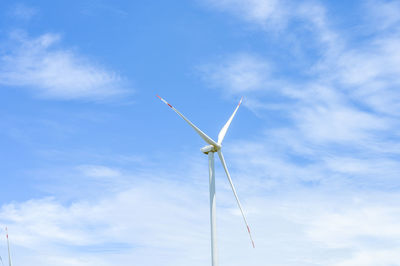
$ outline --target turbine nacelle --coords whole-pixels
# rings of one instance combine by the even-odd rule
[[[208,145],[200,149],[204,154],[208,154],[210,152],[218,152],[219,149],[220,151],[221,147],[219,144],[218,146],[214,145]]]

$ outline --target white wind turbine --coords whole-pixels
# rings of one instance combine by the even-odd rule
[[[6,234],[8,249],[8,250],[9,266],[12,266],[10,251],[9,238],[8,233],[8,229],[6,226],[5,231],[6,229]]]
[[[248,231],[253,247],[255,247],[254,242],[251,235],[250,230],[240,202],[235,189],[222,153],[221,148],[221,144],[234,117],[242,101],[243,97],[240,99],[239,103],[231,116],[223,127],[220,131],[218,135],[218,142],[216,142],[204,133],[164,99],[157,95],[157,97],[171,108],[189,124],[200,136],[205,142],[210,144],[200,149],[203,153],[208,154],[209,170],[209,181],[210,203],[210,212],[211,234],[211,248],[212,266],[218,266],[217,252],[216,229],[216,212],[215,189],[215,181],[214,158],[214,153],[217,152],[222,164],[235,197]]]

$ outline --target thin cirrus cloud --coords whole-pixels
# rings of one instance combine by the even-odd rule
[[[71,50],[58,48],[56,47],[60,40],[60,36],[56,34],[45,34],[35,38],[29,38],[21,34],[16,33],[13,37],[7,50],[0,56],[0,84],[12,87],[20,87],[32,91],[41,98],[68,100],[76,99],[99,100],[122,95],[127,93],[127,90],[123,88],[124,84],[123,79],[115,72],[108,70],[104,67]]]
[[[245,93],[248,100],[245,105],[268,116],[277,116],[276,110],[283,112],[288,123],[283,126],[269,125],[264,134],[253,141],[244,141],[240,147],[252,151],[244,164],[241,159],[241,151],[230,150],[235,159],[234,163],[245,176],[252,176],[258,187],[270,190],[301,184],[300,188],[312,187],[315,194],[320,192],[327,193],[320,205],[307,204],[309,211],[306,216],[301,214],[292,218],[308,225],[304,231],[307,237],[301,240],[321,244],[321,250],[313,250],[315,257],[306,254],[304,261],[299,260],[296,265],[308,265],[312,263],[322,265],[359,265],[396,264],[399,258],[395,239],[399,233],[397,222],[400,211],[398,207],[399,198],[390,195],[398,188],[398,133],[400,126],[395,118],[399,115],[398,93],[399,61],[394,47],[398,47],[399,39],[394,35],[388,36],[387,32],[400,32],[395,19],[386,22],[384,32],[374,30],[367,40],[354,42],[342,37],[341,31],[330,26],[323,6],[311,9],[300,8],[296,14],[314,14],[302,18],[303,24],[314,25],[310,30],[321,58],[310,69],[297,70],[307,76],[307,82],[278,81],[269,71],[256,71],[252,74],[269,78],[251,89],[241,85],[233,79],[226,81],[230,75],[223,72],[232,69],[239,69],[234,65],[217,69],[225,64],[241,64],[231,60],[215,64],[213,75],[205,76],[206,80],[214,81],[213,85],[233,94]],[[271,70],[279,73],[279,66],[269,59],[258,56],[257,61],[269,65]],[[375,17],[380,17],[389,10],[370,5],[368,14],[375,13]],[[270,102],[271,91],[283,97],[277,102]],[[304,47],[304,39],[298,39],[298,47]],[[344,192],[352,195],[346,200],[341,199]],[[303,204],[307,197],[303,196],[296,199]],[[296,212],[293,207],[287,212]],[[298,259],[302,256],[292,255]],[[242,86],[239,91],[236,86]]]
[[[284,1],[274,0],[223,0],[219,1],[213,0],[204,0],[204,3],[210,7],[219,10],[231,13],[240,18],[244,20],[266,28],[280,28],[284,27],[287,22],[287,9],[281,6],[286,6],[290,3],[284,3]]]
[[[199,70],[205,78],[205,79],[211,86],[225,88],[231,93],[241,93],[247,91],[256,91],[265,88],[266,84],[270,79],[269,74],[270,68],[268,63],[256,57],[249,54],[238,54],[227,59],[226,61],[214,64],[209,64],[199,67]]]
[[[399,154],[399,91],[400,61],[396,49],[400,44],[398,18],[392,15],[399,5],[394,1],[370,1],[360,9],[368,22],[359,26],[364,30],[357,34],[349,34],[348,29],[333,27],[335,21],[324,6],[316,2],[304,2],[296,4],[298,8],[294,10],[293,6],[275,5],[284,9],[276,14],[285,14],[281,19],[289,22],[296,19],[296,24],[286,23],[286,28],[273,37],[285,43],[287,34],[299,36],[294,43],[286,45],[294,48],[287,53],[300,62],[309,59],[310,67],[296,69],[304,79],[291,80],[290,75],[283,80],[274,74],[284,72],[283,64],[265,56],[258,56],[253,52],[247,56],[259,65],[268,65],[268,69],[241,68],[248,61],[241,51],[219,62],[208,65],[212,71],[202,73],[205,80],[214,87],[234,95],[245,95],[244,105],[267,119],[268,126],[261,135],[240,143],[240,149],[225,151],[232,157],[242,176],[252,177],[252,184],[257,184],[255,191],[281,191],[296,187],[297,191],[312,191],[313,196],[299,195],[296,200],[308,208],[307,214],[298,212],[293,205],[285,210],[295,214],[290,220],[305,225],[303,243],[310,241],[310,247],[319,242],[321,249],[313,249],[313,256],[304,251],[305,257],[298,254],[288,255],[294,259],[286,264],[282,260],[277,265],[359,265],[396,264],[399,258],[396,238],[400,234],[397,226],[400,210],[398,206],[399,198],[392,193],[398,190]],[[220,5],[217,10],[222,10],[253,24],[259,25],[260,33],[270,35],[273,23],[268,20],[268,10],[261,16],[251,16],[245,12],[238,12],[229,7],[222,9]],[[308,53],[297,53],[311,45],[314,49],[313,58],[304,58]],[[244,82],[236,77],[260,77],[257,83]],[[310,197],[316,197],[321,204],[306,203]],[[243,149],[250,151],[244,163],[241,155]],[[271,117],[282,119],[285,123],[271,123]],[[243,6],[251,1],[233,1]],[[239,187],[246,186],[247,182],[239,180]],[[326,193],[325,197],[317,197],[317,193]],[[285,201],[288,197],[283,195],[280,200]],[[264,4],[271,1],[257,1]],[[388,17],[381,23],[381,17]]]
[[[326,9],[319,4],[302,3],[294,14],[304,25],[314,25],[310,28],[312,39],[299,38],[297,47],[302,47],[312,41],[320,52],[320,58],[309,69],[298,69],[298,73],[306,77],[303,81],[277,78],[274,74],[284,70],[272,59],[242,52],[228,56],[222,61],[205,65],[201,72],[207,83],[232,95],[245,95],[245,106],[257,113],[262,118],[268,118],[268,128],[253,141],[245,141],[241,144],[249,150],[253,147],[258,147],[248,157],[246,165],[242,165],[241,160],[236,161],[245,175],[256,177],[257,181],[262,187],[275,188],[297,184],[317,184],[338,187],[343,186],[388,189],[392,186],[398,169],[396,159],[400,155],[398,151],[398,131],[400,126],[395,117],[399,116],[397,99],[400,95],[395,89],[398,83],[399,69],[398,59],[393,49],[398,42],[397,38],[386,36],[377,31],[368,42],[354,44],[343,37],[340,29],[333,28],[330,24]],[[270,116],[282,119],[286,123],[271,124]],[[296,35],[297,26],[285,29]],[[233,149],[230,153],[240,158],[240,152]],[[264,27],[259,28],[268,35]],[[236,1],[243,4],[247,1]],[[250,172],[247,168],[256,170]]]
[[[96,178],[112,178],[119,177],[121,174],[118,170],[107,167],[100,165],[82,165],[77,168],[77,170],[78,170],[85,176]]]
[[[18,3],[10,10],[9,15],[14,18],[27,21],[31,19],[39,13],[37,9],[33,7],[20,3]]]
[[[365,2],[365,8],[366,12],[370,15],[368,19],[371,23],[371,27],[375,29],[382,30],[392,30],[394,25],[399,24],[400,20],[399,16],[400,8],[400,3],[397,1],[382,1],[370,0]],[[379,24],[374,22],[379,21]],[[370,20],[372,16],[372,21]]]
[[[274,73],[280,73],[281,67],[270,59],[253,55],[232,55],[228,60],[208,65],[209,71],[202,71],[204,79],[214,86],[234,94],[246,94],[248,106],[253,110],[264,111],[272,107],[284,112],[292,121],[293,130],[300,130],[305,137],[312,138],[316,141],[347,140],[365,139],[372,134],[390,130],[398,126],[395,120],[390,117],[398,115],[397,108],[400,95],[395,88],[399,83],[399,59],[396,55],[394,47],[398,47],[399,39],[394,37],[381,36],[378,32],[364,44],[357,42],[357,46],[352,47],[352,41],[341,37],[341,30],[334,29],[329,22],[326,9],[320,4],[311,4],[306,2],[299,5],[296,11],[288,19],[294,18],[300,19],[297,24],[285,29],[297,35],[297,27],[311,25],[310,30],[313,39],[298,38],[296,47],[306,47],[304,43],[315,42],[320,58],[309,68],[296,70],[305,77],[304,81],[292,81],[288,78],[284,81],[274,77]],[[286,10],[292,10],[291,6],[279,6]],[[248,1],[235,1],[243,6]],[[360,108],[367,105],[370,109]],[[360,45],[363,49],[354,49]],[[374,134],[378,138],[383,134]],[[258,1],[265,3],[270,1]]]

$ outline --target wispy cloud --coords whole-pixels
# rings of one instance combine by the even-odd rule
[[[266,125],[262,133],[257,133],[248,140],[235,140],[236,145],[225,142],[225,154],[252,228],[257,248],[252,250],[229,187],[222,177],[223,171],[217,168],[219,242],[221,263],[228,265],[309,265],[325,265],[329,266],[395,264],[399,261],[399,180],[399,138],[397,78],[396,36],[373,36],[364,42],[354,44],[329,25],[323,5],[316,5],[314,9],[299,9],[296,14],[304,14],[300,24],[310,25],[319,56],[310,69],[298,69],[307,79],[295,80],[275,78],[281,66],[268,57],[238,52],[221,61],[203,66],[200,70],[209,84],[233,95],[245,94],[245,105],[263,114]],[[81,179],[89,179],[107,183],[114,189],[105,191],[101,186],[96,188],[96,199],[82,197],[64,202],[56,198],[41,198],[6,204],[0,210],[1,223],[9,223],[13,248],[21,264],[98,266],[116,264],[123,266],[132,263],[158,265],[203,265],[209,262],[208,187],[206,165],[185,168],[183,183],[181,169],[154,169],[139,174],[107,165],[87,162],[76,166],[69,173],[75,175],[71,183]],[[220,10],[226,10],[265,29],[265,23],[269,21],[271,9],[285,8],[281,2],[259,1],[224,1],[213,4]],[[40,51],[48,51],[55,44],[54,35],[28,41],[39,42]],[[70,189],[81,189],[83,183],[76,182]],[[200,168],[203,179],[198,178],[196,171]],[[299,47],[310,45],[309,39]],[[184,159],[178,165],[188,165]],[[47,253],[40,251],[45,246]]]
[[[283,81],[280,74],[286,70],[283,62],[275,62],[273,57],[250,55],[261,65],[268,65],[269,69],[240,68],[241,64],[236,61],[228,60],[216,63],[212,72],[204,79],[214,81],[218,72],[220,82],[210,84],[234,95],[245,94],[245,105],[256,112],[266,125],[264,133],[242,142],[225,153],[235,161],[231,164],[243,179],[237,179],[238,187],[243,187],[255,194],[265,190],[272,194],[284,191],[308,191],[309,196],[297,195],[295,199],[301,202],[297,207],[287,202],[280,207],[285,209],[281,215],[286,217],[294,227],[299,226],[301,232],[294,233],[287,229],[288,234],[304,234],[300,241],[309,247],[312,253],[303,256],[291,253],[291,262],[281,260],[275,265],[358,265],[395,264],[398,259],[398,230],[395,224],[399,217],[398,201],[396,194],[400,186],[398,178],[399,166],[399,96],[399,59],[395,51],[399,44],[397,19],[391,16],[384,23],[384,28],[369,27],[368,36],[362,32],[349,38],[347,29],[333,27],[325,7],[315,2],[302,2],[288,19],[296,20],[296,25],[288,24],[279,41],[287,41],[285,33],[300,36],[296,41],[296,48],[306,50],[301,56],[312,56],[305,59],[288,50],[295,60],[312,62],[309,67],[295,69],[299,75],[292,79],[288,74]],[[237,90],[235,86],[245,88],[234,77],[240,77],[241,73],[263,77],[254,89]],[[380,1],[373,1],[378,7],[370,6],[368,16],[373,13],[375,19],[389,13],[388,6],[396,7],[395,2],[385,2],[379,7]],[[313,198],[322,204],[313,204],[305,199]],[[262,33],[271,34],[261,25]],[[289,219],[285,211],[294,214]],[[312,55],[307,50],[310,46],[313,50]],[[307,208],[307,217],[301,214]],[[248,152],[244,161],[243,150]],[[343,199],[343,191],[349,194]],[[319,192],[326,196],[318,197]]]
[[[42,263],[41,265],[83,265],[107,265],[116,261],[123,266],[132,262],[169,265],[203,265],[209,262],[209,239],[207,178],[200,184],[195,182],[192,175],[186,175],[185,182],[164,181],[154,177],[143,178],[131,176],[135,181],[123,190],[102,195],[96,201],[81,200],[70,203],[62,203],[53,198],[47,198],[3,205],[0,211],[1,222],[9,225],[11,242],[15,259],[20,262]],[[303,190],[289,191],[275,195],[262,188],[255,193],[242,193],[242,200],[247,208],[249,221],[252,226],[257,248],[252,249],[227,181],[219,178],[218,185],[218,225],[221,263],[232,265],[242,265],[248,260],[253,265],[265,265],[265,261],[277,265],[348,265],[352,262],[367,260],[367,265],[374,265],[375,259],[369,260],[371,254],[395,254],[399,232],[397,222],[400,213],[398,195],[383,193],[367,193],[342,191],[332,198],[329,190],[324,193],[311,193]],[[246,183],[253,182],[253,176],[246,176]],[[384,259],[390,263],[397,256]],[[247,189],[239,184],[239,192]]]
[[[289,135],[302,139],[304,151],[311,146],[329,145],[333,142],[370,150],[379,151],[378,147],[394,145],[393,139],[398,139],[396,133],[399,125],[393,117],[398,117],[398,100],[400,95],[395,88],[399,83],[399,61],[395,51],[399,41],[398,37],[376,34],[364,42],[358,41],[353,44],[351,40],[344,38],[340,29],[335,29],[330,25],[326,9],[321,4],[314,2],[304,2],[297,5],[297,9],[290,13],[289,19],[297,19],[297,25],[288,25],[286,31],[296,35],[302,24],[313,33],[313,38],[299,38],[300,47],[312,46],[319,57],[310,68],[297,68],[298,73],[305,79],[300,80],[280,79],[284,64],[274,62],[272,58],[250,55],[252,64],[248,65],[249,60],[243,54],[237,59],[220,62],[209,67],[213,71],[203,72],[205,80],[210,80],[211,84],[233,94],[246,94],[248,101],[244,103],[251,109],[269,115],[278,115],[287,121],[288,130],[293,132]],[[294,6],[277,5],[285,10]],[[377,9],[376,13],[381,14],[383,10]],[[394,31],[398,27],[392,23]],[[284,35],[281,41],[286,41]]]
[[[243,53],[241,54],[235,55],[223,62],[219,62],[215,64],[202,65],[199,69],[205,78],[206,82],[215,87],[225,88],[227,92],[234,93],[240,93],[248,91],[253,91],[263,89],[265,89],[269,80],[270,82],[270,68],[268,63],[258,58],[258,57]]]
[[[386,265],[395,264],[399,258],[397,240],[400,232],[398,228],[395,224],[399,216],[399,209],[394,204],[399,198],[388,197],[387,200],[393,201],[385,206],[367,199],[354,197],[347,207],[342,207],[336,211],[324,211],[317,216],[310,224],[307,235],[316,241],[329,248],[339,250],[347,249],[352,246],[353,251],[342,260],[338,260],[334,265],[376,265],[382,263]],[[375,198],[375,195],[369,197]]]
[[[121,174],[119,170],[104,166],[100,165],[82,165],[77,168],[79,169],[84,176],[86,176],[96,178],[112,178],[119,177]]]
[[[286,24],[287,16],[287,8],[281,8],[287,6],[291,3],[277,0],[224,0],[220,1],[210,0],[205,0],[204,2],[213,8],[231,13],[238,17],[250,22],[266,28],[271,28],[275,27],[281,28]]]
[[[33,257],[34,260],[42,261],[45,265],[53,265],[53,259],[58,259],[63,265],[70,261],[69,255],[73,253],[76,258],[73,265],[98,265],[99,259],[106,266],[116,259],[120,265],[127,265],[132,262],[171,265],[184,265],[184,261],[193,261],[195,265],[203,265],[208,259],[202,254],[207,254],[208,246],[208,216],[206,196],[207,186],[205,181],[203,192],[198,193],[198,187],[185,183],[168,181],[155,178],[131,176],[132,181],[127,187],[112,193],[100,193],[96,200],[79,200],[65,205],[53,198],[46,198],[4,205],[1,210],[2,222],[9,225],[11,242],[14,248],[14,254],[18,254],[19,260],[24,261],[31,259],[20,251],[27,250],[40,253],[42,248],[57,255],[42,257]],[[96,177],[100,168],[103,176],[105,168],[110,173],[109,167],[89,167],[96,168]],[[171,258],[168,262],[163,259],[166,255]],[[82,262],[79,258],[85,258]]]
[[[31,39],[25,36],[25,34],[15,33],[8,45],[6,50],[1,54],[0,61],[0,84],[16,87],[22,87],[33,91],[39,96],[44,98],[63,99],[67,100],[74,99],[100,100],[115,96],[121,95],[127,92],[123,87],[124,81],[117,73],[108,70],[104,67],[97,63],[93,62],[84,56],[72,50],[56,47],[60,40],[60,36],[56,34],[45,34],[39,37]]]
[[[372,23],[368,25],[375,30],[387,30],[392,31],[394,26],[399,26],[400,19],[398,15],[400,11],[400,3],[397,1],[385,1],[369,0],[365,2],[365,6],[367,14],[366,20]]]
[[[22,3],[18,3],[11,9],[9,13],[10,15],[11,16],[15,18],[25,20],[29,20],[38,14],[38,9],[24,4]]]

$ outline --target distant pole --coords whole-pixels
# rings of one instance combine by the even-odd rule
[[[8,254],[9,262],[9,266],[12,266],[11,259],[10,250],[9,239],[8,234],[8,230],[6,226],[6,233],[8,248]]]

